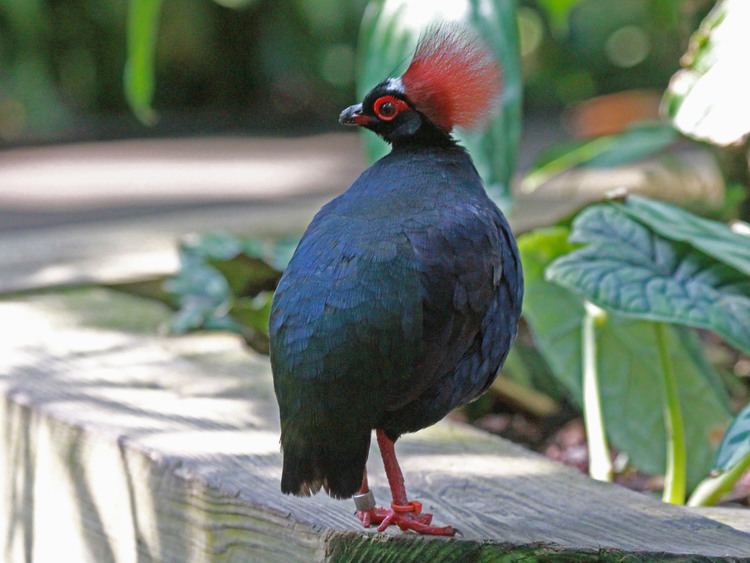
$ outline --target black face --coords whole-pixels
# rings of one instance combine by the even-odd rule
[[[439,140],[449,138],[446,134],[437,129],[425,116],[413,107],[404,93],[400,79],[389,78],[376,86],[365,97],[362,103],[351,106],[343,111],[339,117],[339,122],[346,125],[358,125],[371,130],[392,144],[402,144],[435,137]]]

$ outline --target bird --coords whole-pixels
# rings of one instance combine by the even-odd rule
[[[501,89],[501,68],[479,36],[459,25],[437,24],[421,35],[406,72],[378,83],[360,102],[341,111],[339,123],[366,128],[391,144],[391,152],[366,169],[345,192],[322,207],[307,228],[279,282],[273,298],[269,324],[270,356],[281,425],[282,470],[281,492],[305,497],[323,490],[334,499],[354,498],[357,515],[362,525],[384,531],[390,526],[421,534],[451,536],[457,531],[453,526],[435,526],[419,501],[409,500],[394,444],[403,435],[433,425],[453,409],[479,397],[495,379],[516,336],[523,298],[523,274],[516,243],[508,221],[488,195],[468,152],[452,137],[453,128],[476,129],[485,125],[498,105]],[[378,507],[368,483],[366,465],[374,430],[393,499],[389,507]]]

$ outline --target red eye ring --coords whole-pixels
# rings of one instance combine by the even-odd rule
[[[379,98],[374,102],[373,107],[375,113],[378,118],[383,121],[392,121],[400,113],[408,108],[408,104],[404,101],[394,96],[388,95]]]

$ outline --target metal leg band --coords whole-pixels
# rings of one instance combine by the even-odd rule
[[[355,494],[353,498],[357,511],[361,512],[365,512],[372,509],[376,507],[374,495],[371,490],[365,493]]]

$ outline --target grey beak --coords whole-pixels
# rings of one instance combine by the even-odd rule
[[[362,125],[370,119],[362,114],[362,104],[360,103],[351,106],[342,111],[339,117],[339,123],[343,125]]]

